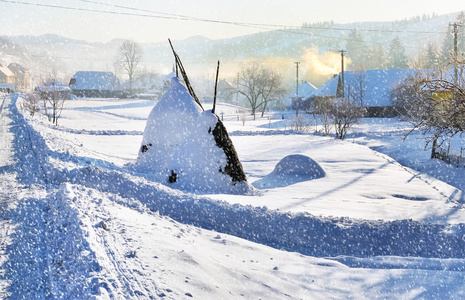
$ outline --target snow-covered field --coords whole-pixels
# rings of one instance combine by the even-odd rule
[[[313,133],[303,133],[290,130],[293,114],[281,112],[243,123],[240,108],[224,104],[217,107],[217,114],[222,117],[242,163],[249,182],[257,187],[248,195],[194,194],[170,188],[169,183],[154,181],[150,174],[137,173],[133,167],[138,155],[146,122],[155,102],[142,100],[94,99],[67,101],[57,128],[40,115],[31,117],[21,109],[21,95],[4,96],[1,104],[0,195],[0,296],[16,299],[58,298],[63,299],[417,299],[463,299],[465,295],[465,215],[462,207],[464,171],[437,161],[428,160],[429,152],[424,150],[424,142],[415,134],[402,143],[403,134],[409,125],[390,119],[366,119],[343,141]],[[326,176],[310,180],[300,177],[282,181],[275,180],[272,170],[284,157],[296,154],[308,156],[324,170]]]

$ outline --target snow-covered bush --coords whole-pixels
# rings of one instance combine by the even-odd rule
[[[258,188],[274,188],[287,186],[296,183],[321,178],[326,176],[325,172],[317,162],[307,156],[298,154],[290,155],[285,157],[277,164],[272,172],[263,178],[254,182],[253,185]]]

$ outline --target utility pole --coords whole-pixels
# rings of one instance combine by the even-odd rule
[[[295,62],[296,68],[296,100],[296,115],[298,115],[298,111],[300,104],[299,97],[299,93],[298,89],[299,85],[298,73],[299,67],[300,62]]]
[[[344,92],[345,94],[344,87],[344,53],[347,51],[343,50],[338,51],[341,53],[341,74],[342,90],[342,98],[344,98]]]
[[[453,55],[454,63],[454,84],[457,85],[459,80],[458,77],[458,72],[457,68],[458,60],[458,46],[457,48],[458,42],[458,27],[462,26],[462,24],[455,22],[453,23],[449,23],[449,26],[452,26],[454,35],[454,51]]]
[[[240,74],[238,72],[237,74],[236,89],[236,107],[238,104],[238,97],[239,91],[238,93],[239,89],[239,78]]]
[[[299,81],[298,77],[299,73],[298,74],[299,66],[300,62],[295,62],[296,66],[296,98],[300,97],[299,96],[298,91],[299,93],[298,89],[299,85]]]

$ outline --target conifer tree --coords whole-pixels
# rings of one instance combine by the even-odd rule
[[[363,69],[363,68],[366,63],[366,59],[367,47],[365,43],[361,32],[353,28],[350,32],[347,38],[346,48],[347,52],[347,56],[351,59],[351,68],[355,70]]]
[[[438,53],[435,46],[432,42],[429,42],[426,47],[423,54],[423,66],[428,69],[433,69],[437,68],[438,64]]]
[[[408,68],[408,60],[404,46],[398,37],[395,37],[390,44],[388,52],[388,68]]]

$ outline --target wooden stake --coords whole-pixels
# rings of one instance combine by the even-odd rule
[[[175,57],[176,65],[179,69],[181,73],[187,89],[189,93],[194,99],[199,106],[204,110],[204,109],[194,91],[190,83],[186,72],[179,57],[175,51],[170,39],[168,39],[174,56]]]
[[[216,106],[217,93],[218,79],[219,73],[220,61],[218,60],[216,76],[215,84],[214,95],[213,105],[212,112],[214,115]]]

